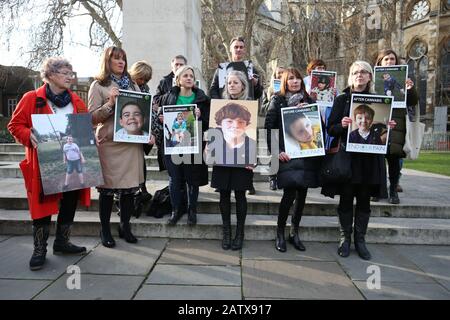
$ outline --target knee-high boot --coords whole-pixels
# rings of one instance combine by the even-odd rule
[[[355,216],[355,222],[354,226],[355,230],[354,236],[355,248],[361,258],[365,260],[371,260],[371,255],[366,246],[365,240],[365,236],[367,231],[368,224],[370,216],[370,212],[364,212],[356,211]]]
[[[353,212],[351,211],[347,212],[343,212],[338,209],[338,213],[340,225],[340,241],[338,249],[338,254],[343,257],[348,257],[350,253],[351,238],[353,221]]]
[[[133,195],[122,195],[120,201],[121,208],[121,212],[119,230],[119,237],[124,238],[126,242],[131,243],[137,243],[138,239],[133,235],[131,231],[130,220],[132,213],[133,215],[134,208],[133,199]]]
[[[297,214],[292,217],[291,224],[291,228],[289,238],[289,242],[294,245],[295,248],[300,251],[305,251],[306,249],[302,242],[301,241],[299,235],[299,225],[301,218],[301,214]]]

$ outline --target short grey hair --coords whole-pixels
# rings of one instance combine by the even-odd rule
[[[72,66],[67,59],[60,57],[48,57],[43,63],[40,71],[40,75],[42,79],[45,83],[49,81],[49,76],[55,73],[56,73],[63,68],[67,68],[73,71],[73,67]]]

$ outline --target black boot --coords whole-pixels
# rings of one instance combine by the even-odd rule
[[[105,195],[100,192],[99,199],[99,211],[101,226],[100,236],[101,240],[103,246],[110,248],[115,247],[116,243],[111,234],[110,225],[110,220],[113,203],[116,201],[114,196],[109,195]],[[119,201],[117,197],[117,203]]]
[[[69,241],[70,238],[71,224],[63,224],[57,223],[55,239],[53,246],[53,254],[57,255],[70,254],[75,254],[73,255],[82,254],[86,254],[86,247],[80,247],[73,244]]]
[[[353,220],[353,212],[341,212],[340,213],[338,209],[338,213],[340,225],[340,240],[338,250],[338,254],[342,257],[348,257],[350,253],[351,239]]]
[[[239,250],[241,249],[243,245],[244,235],[244,229],[245,225],[246,213],[237,212],[237,222],[235,238],[233,239],[232,246],[232,250]]]
[[[134,199],[133,195],[122,195],[120,201],[121,209],[120,224],[118,229],[119,237],[124,238],[126,242],[131,243],[137,243],[138,239],[133,235],[131,231],[130,220],[133,214],[134,210]]]
[[[223,250],[227,250],[231,249],[231,210],[230,203],[226,201],[221,201],[220,204],[220,208],[223,226],[223,235],[222,246]]]
[[[33,225],[33,230],[34,250],[31,258],[29,264],[30,269],[34,271],[42,268],[45,262],[47,250],[47,242],[49,235],[49,225]]]
[[[188,215],[187,224],[191,226],[194,225],[196,225],[197,221],[197,211],[196,207],[190,207],[189,205],[188,211]]]
[[[167,224],[171,226],[177,225],[176,224],[182,216],[182,213],[176,208],[172,210],[172,212],[171,217],[168,219]]]
[[[398,195],[397,188],[398,185],[391,182],[390,186],[389,195],[389,203],[394,204],[399,204],[400,202]]]
[[[299,232],[299,225],[296,225],[292,224],[290,233],[289,237],[289,241],[297,250],[301,251],[305,251],[306,249],[299,237],[298,230]]]
[[[286,252],[287,248],[286,249],[285,231],[285,226],[279,226],[277,227],[276,244],[276,249],[281,252]]]
[[[355,248],[358,254],[362,259],[367,260],[371,260],[371,255],[366,246],[365,239],[365,235],[367,231],[368,224],[370,216],[370,212],[366,213],[356,211],[355,216],[355,224],[354,228],[355,228],[354,238]]]

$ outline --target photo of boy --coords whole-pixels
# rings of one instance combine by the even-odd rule
[[[84,177],[82,169],[82,163],[85,163],[86,161],[80,149],[77,144],[73,142],[73,136],[68,134],[66,142],[63,147],[63,163],[67,164],[65,180],[63,187],[63,191],[67,191],[69,186],[69,180],[75,169],[78,174],[80,184],[80,188],[84,188]]]
[[[327,76],[321,75],[318,80],[317,87],[312,88],[311,91],[311,95],[316,101],[320,102],[333,102],[334,98],[334,93],[335,91],[330,86],[330,78]]]
[[[387,129],[384,124],[372,124],[375,116],[375,111],[367,105],[363,104],[356,107],[353,112],[353,118],[355,125],[356,123],[357,128],[350,133],[348,142],[350,143],[383,145],[386,141],[386,137]]]
[[[399,91],[401,96],[405,94],[405,90],[404,90],[402,85],[392,76],[388,73],[383,73],[382,78],[383,76],[384,84],[384,93],[389,96],[395,96],[396,94],[395,89],[399,89],[397,90]]]
[[[187,131],[187,123],[182,112],[179,112],[174,120],[172,127],[172,142],[173,142],[172,146],[174,146],[179,143],[181,143],[185,136]]]
[[[319,122],[313,125],[312,122],[308,116],[301,112],[288,115],[284,117],[286,131],[287,135],[296,141],[301,150],[323,148],[322,136]]]
[[[116,135],[120,136],[129,135],[136,135],[149,136],[149,133],[143,130],[144,116],[141,109],[137,103],[131,101],[124,104],[120,112],[120,116],[119,123],[122,128],[117,131]]]

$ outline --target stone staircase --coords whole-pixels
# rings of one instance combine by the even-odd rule
[[[372,216],[367,237],[369,243],[425,244],[450,245],[450,198],[447,194],[450,186],[450,178],[436,175],[431,175],[408,171],[401,180],[406,190],[400,196],[402,201],[401,205],[391,205],[386,202],[372,203]],[[0,144],[0,234],[30,234],[31,223],[28,211],[28,205],[18,162],[24,158],[23,146],[14,144]],[[218,204],[220,195],[208,186],[202,186],[200,190],[198,210],[198,224],[193,227],[187,226],[185,215],[175,227],[166,226],[167,215],[162,220],[144,215],[137,219],[133,219],[133,232],[140,237],[159,237],[205,239],[221,239],[221,218]],[[261,170],[255,174],[255,183],[256,195],[248,195],[248,214],[246,226],[246,239],[257,240],[270,240],[275,238],[276,222],[279,202],[283,191],[269,191],[266,174]],[[337,199],[326,198],[320,195],[320,189],[310,189],[301,224],[301,237],[306,241],[338,241],[338,221],[336,214]],[[98,209],[98,193],[92,187],[92,206],[88,208],[78,208],[73,235],[97,236],[99,228]],[[158,171],[156,165],[156,149],[146,159],[149,171],[147,185],[151,194],[168,185],[167,173]],[[119,221],[118,215],[113,214],[112,222],[115,226]],[[231,223],[235,223],[235,214]]]

